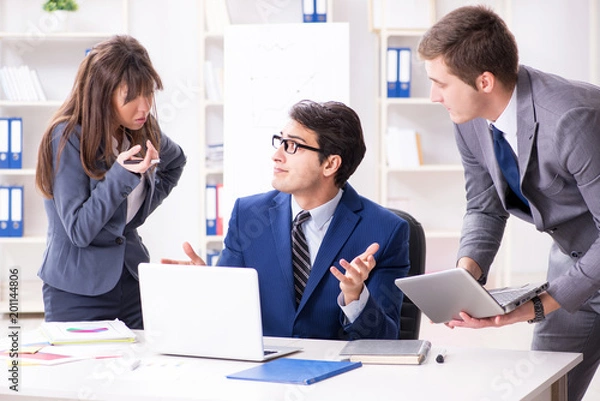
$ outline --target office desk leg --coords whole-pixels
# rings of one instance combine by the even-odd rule
[[[568,401],[567,382],[567,376],[566,374],[560,378],[552,384],[551,389],[551,397],[552,401]]]

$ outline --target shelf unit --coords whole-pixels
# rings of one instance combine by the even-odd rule
[[[0,238],[0,313],[9,312],[7,297],[8,291],[7,277],[9,269],[17,267],[19,271],[19,313],[44,313],[41,291],[42,282],[37,276],[46,242],[47,220],[43,205],[43,200],[35,188],[35,171],[39,141],[52,115],[63,102],[71,89],[77,69],[86,50],[98,42],[108,38],[115,34],[128,32],[129,0],[88,1],[80,6],[80,10],[70,16],[70,31],[56,31],[54,17],[41,10],[41,3],[10,0],[0,0],[0,67],[25,65],[37,71],[47,101],[10,101],[4,92],[0,90],[0,117],[21,117],[23,121],[22,169],[0,169],[0,185],[24,185],[23,237]],[[110,21],[99,21],[97,17],[99,11],[111,7],[119,17]]]
[[[223,184],[223,165],[218,163],[210,164],[207,159],[209,146],[223,144],[223,109],[224,105],[222,96],[223,90],[222,84],[223,66],[224,36],[223,32],[210,32],[206,20],[207,16],[204,9],[202,9],[203,15],[200,19],[201,23],[200,33],[202,37],[200,42],[201,86],[204,90],[200,103],[200,144],[201,170],[199,176],[199,183],[202,205],[199,215],[200,219],[200,242],[198,252],[205,261],[209,264],[208,254],[220,252],[222,248],[223,236],[217,235],[208,235],[206,227],[207,216],[206,203],[206,189],[207,185]]]
[[[426,29],[389,29],[382,26],[377,32],[379,39],[380,90],[379,103],[380,145],[379,158],[380,184],[379,199],[383,205],[404,210],[410,213],[423,224],[426,233],[427,251],[426,271],[434,271],[452,267],[447,262],[454,260],[460,236],[461,217],[465,206],[463,190],[463,170],[454,141],[452,125],[446,110],[438,104],[433,104],[429,98],[429,82],[422,65],[417,59],[416,51],[418,43]],[[388,166],[387,155],[389,151],[386,139],[387,132],[390,127],[414,130],[420,137],[422,165],[412,168],[393,168]],[[405,47],[411,49],[411,90],[410,97],[402,98],[387,97],[387,47]]]

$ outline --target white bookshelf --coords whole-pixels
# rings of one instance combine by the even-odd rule
[[[51,16],[42,10],[42,2],[25,2],[14,0],[0,0],[0,67],[9,66],[17,67],[25,65],[37,72],[47,100],[43,101],[16,101],[8,99],[6,94],[0,87],[0,115],[4,117],[21,117],[23,121],[22,169],[0,169],[0,185],[24,185],[24,200],[23,219],[24,235],[20,237],[0,237],[0,313],[8,313],[7,292],[7,280],[9,268],[19,267],[19,313],[44,313],[41,290],[42,283],[37,276],[46,242],[47,221],[42,198],[35,187],[35,171],[39,141],[52,115],[65,99],[72,86],[78,66],[87,49],[117,33],[126,33],[128,29],[129,13],[129,0],[89,0],[80,4],[80,9],[71,15],[70,31],[55,31]],[[114,18],[109,21],[101,21],[97,18],[98,12],[112,7]]]

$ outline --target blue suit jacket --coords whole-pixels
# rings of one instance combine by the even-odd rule
[[[275,191],[238,199],[232,212],[223,252],[218,264],[222,266],[252,267],[258,270],[264,335],[273,336],[337,339],[374,338],[398,338],[402,293],[394,284],[394,279],[406,276],[409,268],[408,244],[409,232],[408,223],[384,208],[358,195],[350,185],[346,185],[342,197],[317,255],[300,305],[296,307],[294,298],[291,247],[291,195]],[[344,272],[338,261],[343,258],[349,261],[363,252],[374,241],[381,245],[375,256],[377,263],[366,283],[370,292],[369,301],[360,316],[351,324],[344,324],[345,317],[337,303],[337,298],[340,293],[339,282],[328,270],[333,265]]]
[[[44,201],[48,222],[47,245],[38,275],[46,283],[61,290],[82,295],[95,296],[108,292],[116,285],[125,266],[137,279],[137,268],[139,263],[149,261],[149,254],[136,230],[171,191],[180,178],[186,159],[182,149],[165,135],[161,135],[160,165],[146,173],[144,182],[147,187],[145,200],[135,217],[126,225],[127,197],[140,182],[140,177],[115,162],[108,170],[103,180],[92,179],[85,174],[80,159],[80,144],[78,135],[71,135],[61,155],[60,164],[56,168],[56,154],[64,124],[60,124],[53,132],[54,165],[57,171],[54,182],[54,197]]]

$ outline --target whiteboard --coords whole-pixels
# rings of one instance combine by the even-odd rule
[[[225,230],[235,198],[268,191],[273,189],[271,185],[273,166],[272,156],[275,151],[271,144],[272,135],[279,133],[288,120],[288,112],[293,104],[303,99],[318,101],[336,100],[349,105],[349,27],[347,23],[303,23],[295,24],[232,25],[226,28],[224,39],[224,121],[223,125],[224,163],[224,178],[223,197],[220,201]]]

